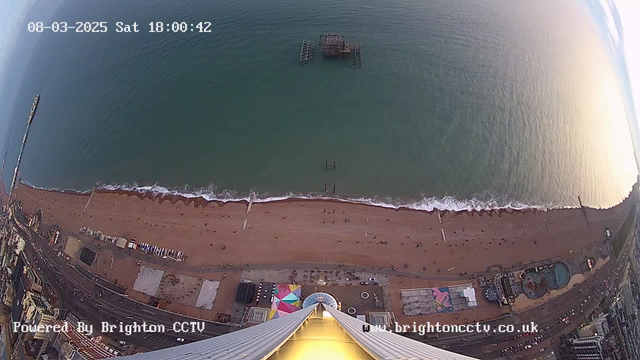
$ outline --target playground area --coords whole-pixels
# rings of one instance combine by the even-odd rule
[[[95,262],[96,267],[100,273],[107,273],[113,266],[115,260],[114,255],[112,251],[108,249],[104,249],[98,253],[97,258]]]
[[[150,267],[142,266],[135,281],[133,288],[134,290],[156,298],[189,306],[193,306],[203,309],[212,309],[220,285],[219,281],[209,280],[177,274],[170,273]]]

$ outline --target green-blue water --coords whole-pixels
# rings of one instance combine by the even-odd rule
[[[20,173],[23,180],[41,188],[91,189],[95,184],[157,185],[216,197],[243,196],[253,190],[265,196],[318,194],[334,186],[341,197],[372,198],[389,203],[416,203],[418,207],[519,206],[523,204],[561,206],[577,204],[578,195],[589,205],[610,206],[620,201],[629,191],[637,173],[622,97],[613,67],[598,30],[584,4],[550,1],[514,2],[506,0],[408,1],[394,0],[242,1],[126,1],[92,2],[68,0],[49,18],[29,21],[108,21],[110,29],[106,34],[43,33],[31,54],[22,58],[28,69],[15,91],[16,102],[3,101],[2,112],[15,121],[4,179],[9,184],[33,95],[40,93],[42,97],[29,137]],[[335,31],[364,46],[363,67],[353,71],[347,62],[317,58],[310,65],[297,64],[301,39],[312,39],[317,47],[319,34]],[[211,33],[148,34],[150,21],[212,22]],[[140,34],[115,33],[115,21],[139,22]],[[337,171],[330,170],[337,159]]]

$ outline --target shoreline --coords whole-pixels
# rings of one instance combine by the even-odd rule
[[[335,196],[309,196],[291,194],[286,196],[277,196],[254,199],[253,203],[260,204],[272,204],[286,202],[313,202],[351,204],[401,211],[414,211],[423,212],[431,215],[435,213],[448,214],[455,216],[462,214],[466,214],[470,216],[496,215],[533,212],[546,212],[551,210],[574,209],[607,210],[615,207],[626,201],[639,186],[640,182],[636,182],[631,188],[627,194],[617,203],[609,207],[577,206],[559,206],[551,207],[543,205],[529,205],[521,204],[515,207],[509,205],[490,207],[474,207],[473,204],[482,202],[474,198],[466,200],[461,200],[449,197],[439,199],[431,198],[422,200],[431,200],[435,203],[441,203],[450,200],[458,204],[468,204],[468,208],[456,209],[432,207],[431,209],[418,207],[416,202],[398,205],[377,201],[370,198],[342,198]],[[134,186],[102,185],[95,188],[95,193],[125,195],[129,197],[134,196],[141,200],[148,199],[159,204],[168,201],[173,205],[181,201],[184,206],[192,205],[196,208],[206,207],[210,204],[221,206],[228,204],[248,204],[250,196],[225,199],[221,198],[208,198],[204,195],[174,191],[161,186],[146,186],[140,187]],[[90,196],[92,190],[82,191],[71,189],[52,189],[38,187],[21,180],[19,185],[43,191],[81,196]]]
[[[445,275],[450,271],[474,273],[486,271],[488,266],[516,267],[556,257],[564,258],[582,256],[591,249],[601,247],[604,241],[603,229],[610,228],[616,234],[635,202],[634,196],[609,210],[583,209],[466,211],[423,211],[411,209],[392,209],[340,201],[292,199],[266,203],[253,203],[250,212],[247,201],[225,202],[127,191],[97,190],[88,202],[90,194],[77,194],[40,190],[21,184],[14,193],[26,212],[32,213],[42,208],[44,222],[57,225],[74,234],[83,226],[111,235],[118,234],[157,246],[184,251],[188,258],[187,266],[219,266],[223,264],[336,263],[389,268],[395,266],[402,271],[424,274]]]
[[[75,236],[86,246],[94,247],[99,258],[116,265],[112,268],[99,267],[101,260],[86,269],[113,282],[133,288],[136,273],[142,264],[189,276],[210,278],[221,281],[220,296],[228,296],[230,302],[235,293],[230,286],[238,281],[243,269],[333,268],[348,267],[389,275],[392,310],[401,313],[399,289],[418,287],[449,285],[472,281],[461,276],[488,272],[500,268],[520,269],[541,261],[569,261],[575,266],[591,256],[599,260],[609,252],[602,229],[609,227],[615,235],[636,203],[634,195],[609,210],[584,208],[547,211],[502,211],[470,212],[432,212],[409,209],[389,209],[363,204],[295,199],[253,204],[250,212],[247,201],[220,202],[176,196],[120,190],[99,189],[94,194],[40,190],[20,183],[14,194],[27,214],[42,209],[44,222],[57,225],[68,235]],[[179,263],[103,244],[77,233],[81,225],[114,236],[122,236],[161,247],[185,251],[187,259]],[[436,315],[437,320],[454,322],[496,317],[499,307],[483,307],[474,312],[456,316]],[[177,304],[171,310],[207,318],[213,313]],[[132,292],[132,298],[146,302],[146,296]],[[216,311],[228,311],[218,301]],[[400,315],[400,322],[416,319]],[[446,240],[441,237],[441,231],[446,232]]]

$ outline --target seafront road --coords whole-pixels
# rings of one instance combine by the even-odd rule
[[[77,314],[80,318],[90,321],[97,330],[101,321],[107,321],[112,324],[120,322],[127,324],[144,322],[164,325],[168,328],[168,332],[150,334],[138,333],[131,336],[116,335],[118,340],[123,340],[146,349],[153,350],[174,346],[180,344],[177,338],[184,338],[186,342],[196,341],[230,332],[237,327],[231,324],[222,324],[209,321],[205,321],[205,330],[202,334],[190,333],[175,334],[170,330],[173,322],[204,321],[155,308],[128,298],[90,280],[79,272],[62,258],[36,233],[26,234],[22,227],[15,227],[27,239],[31,239],[25,248],[30,260],[39,268],[49,270],[41,272],[47,283],[53,287],[67,309]]]

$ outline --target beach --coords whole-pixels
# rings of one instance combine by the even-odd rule
[[[220,202],[132,192],[97,190],[88,205],[89,194],[66,193],[36,189],[20,183],[14,194],[29,214],[42,209],[45,222],[61,226],[64,230],[77,233],[81,225],[113,236],[117,234],[150,244],[184,251],[187,256],[184,267],[229,265],[326,263],[395,268],[400,271],[430,275],[457,275],[461,272],[484,272],[489,266],[517,267],[531,262],[560,257],[567,258],[604,243],[603,229],[610,228],[616,233],[633,205],[632,197],[609,209],[512,210],[445,212],[432,212],[404,209],[393,209],[327,200],[286,200],[267,203],[253,203],[247,216],[247,202]]]

